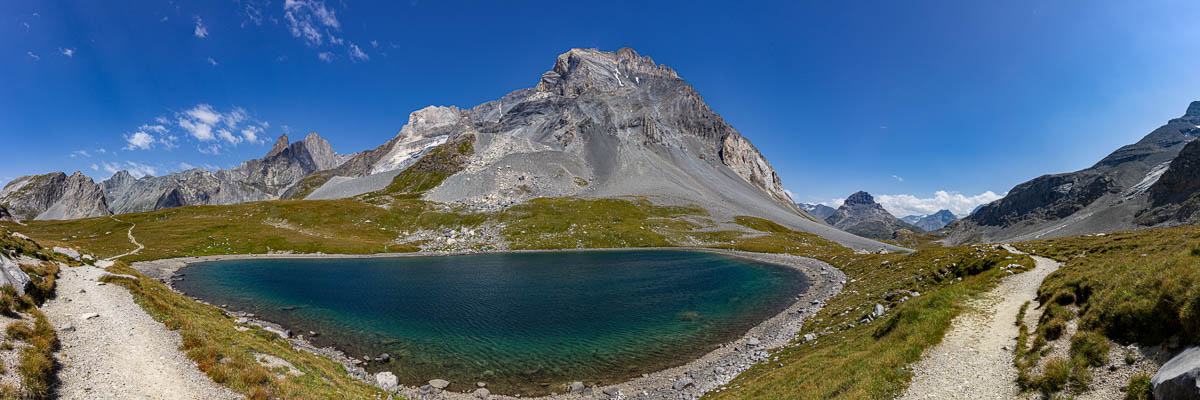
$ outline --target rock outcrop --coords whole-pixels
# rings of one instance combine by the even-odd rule
[[[17,263],[11,260],[4,255],[0,255],[0,287],[9,286],[13,287],[19,294],[24,295],[26,286],[30,281],[30,277],[23,271]]]
[[[1187,144],[1179,154],[1169,165],[1160,178],[1149,188],[1150,208],[1138,214],[1137,222],[1142,225],[1191,224],[1200,223],[1200,138]]]
[[[1186,146],[1200,136],[1200,101],[1191,103],[1183,116],[1172,120],[1147,135],[1136,143],[1122,147],[1087,169],[1075,172],[1042,176],[1016,186],[1003,198],[984,206],[966,218],[948,225],[946,242],[950,244],[973,242],[1014,241],[1065,236],[1179,223],[1176,213],[1180,199],[1188,190],[1185,183],[1187,164],[1181,164],[1168,183],[1156,184],[1170,169],[1172,163]],[[1148,213],[1150,208],[1160,208]]]
[[[1152,378],[1151,383],[1155,398],[1160,399],[1171,399],[1194,400],[1200,399],[1200,359],[1200,347],[1194,346],[1186,349],[1166,362]]]
[[[827,223],[845,231],[864,237],[878,239],[892,239],[898,230],[904,229],[915,232],[921,232],[922,230],[893,216],[874,200],[868,192],[859,191],[849,196],[833,215],[829,216],[826,220]]]
[[[13,218],[24,220],[71,219],[111,215],[101,186],[80,172],[76,172],[69,176],[61,172],[49,173],[51,174],[23,176],[9,183],[0,193],[0,207],[6,208]]]

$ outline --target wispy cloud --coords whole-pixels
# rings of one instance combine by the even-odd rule
[[[262,143],[263,139],[259,136],[270,123],[252,118],[244,108],[234,107],[226,113],[218,111],[208,104],[199,104],[192,108],[177,114],[177,125],[185,130],[193,138],[201,142],[219,142],[217,143],[208,143],[198,148],[202,153],[211,154],[219,154],[221,149],[221,142],[228,145],[237,145],[244,142],[253,143]]]
[[[904,182],[904,179],[901,177],[897,175],[891,175],[892,178],[899,182]]]
[[[83,150],[78,150],[73,152],[68,156],[72,158],[81,157],[83,157],[90,158],[91,156],[87,151]]]
[[[203,24],[202,19],[198,16],[194,16],[195,26],[194,31],[194,35],[199,38],[204,38],[208,36],[208,31],[205,25]]]
[[[99,166],[95,163],[94,163],[90,165],[90,168],[95,171],[97,171],[99,170]]]
[[[352,60],[354,60],[357,62],[364,62],[369,60],[369,56],[360,48],[355,44],[351,43],[349,49],[349,54]]]
[[[59,48],[58,50],[61,55],[69,57],[73,57],[75,50],[74,48]]]
[[[27,54],[29,57],[36,61],[38,61],[40,60],[40,56],[37,55],[31,51],[28,51]]]
[[[316,56],[322,61],[327,62],[325,63],[330,63],[333,61],[333,57],[332,53],[328,52],[321,52]]]
[[[330,28],[334,30],[340,30],[340,23],[337,18],[335,12],[326,7],[324,1],[316,0],[284,0],[284,17],[287,21],[291,33],[294,37],[303,39],[308,46],[315,47],[322,45],[325,39],[320,27]],[[332,34],[330,38],[337,39]]]
[[[922,198],[907,194],[887,195],[879,195],[875,196],[876,201],[892,214],[898,217],[913,215],[928,215],[944,209],[948,210],[960,217],[968,215],[976,207],[1004,197],[991,191],[986,191],[976,195],[969,196],[956,192],[938,190],[932,197]]]
[[[157,174],[158,168],[150,165],[131,161],[117,162],[106,162],[102,161],[98,167],[110,174],[114,174],[122,170],[126,170],[133,176],[136,178],[141,178],[147,176],[154,176]]]
[[[211,57],[208,57],[207,60],[213,67],[218,66],[219,64],[216,60]]]

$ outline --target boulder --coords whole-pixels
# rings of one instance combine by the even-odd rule
[[[56,253],[62,254],[70,258],[78,261],[81,257],[79,252],[73,249],[61,247],[53,247],[52,250]]]
[[[1200,374],[1200,346],[1193,346],[1186,349],[1166,362],[1153,377],[1151,381],[1155,398],[1162,399],[1200,400],[1200,380],[1197,379]]]
[[[440,390],[444,389],[449,386],[450,382],[442,379],[433,379],[427,383],[432,387]]]
[[[18,294],[24,295],[26,286],[30,281],[29,275],[22,271],[19,265],[6,257],[0,254],[0,286],[11,286],[16,290]]]
[[[760,340],[756,337],[751,337],[747,342],[748,345],[752,346],[756,346],[760,344]]]
[[[603,393],[611,397],[617,397],[620,395],[620,391],[618,388],[614,387],[610,387],[602,390]]]
[[[489,397],[490,396],[490,392],[488,389],[484,388],[478,388],[478,389],[474,391],[474,395],[478,398],[485,399]]]
[[[671,387],[675,390],[681,390],[693,385],[694,381],[690,378],[684,377],[675,382]]]
[[[385,372],[380,372],[375,375],[375,380],[379,387],[385,390],[385,391],[392,392],[398,389],[398,379],[392,372],[384,371]]]
[[[567,391],[570,393],[577,393],[582,392],[585,387],[585,386],[582,382],[576,381],[577,382],[572,382],[569,386],[568,384]]]

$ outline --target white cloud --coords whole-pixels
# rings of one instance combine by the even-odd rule
[[[58,49],[60,54],[69,57],[73,57],[73,55],[75,51],[75,49],[71,48],[60,48]]]
[[[97,171],[99,170],[99,166],[97,164],[93,163],[90,167],[92,170]]]
[[[787,195],[792,202],[796,202],[796,197],[792,191],[785,189],[784,191],[785,195]]]
[[[903,178],[897,175],[892,175],[891,177],[899,182],[903,182],[904,180]]]
[[[146,150],[150,149],[155,140],[153,136],[143,131],[137,131],[132,134],[123,136],[128,144],[124,149],[127,150],[132,150],[137,149]]]
[[[104,148],[100,148],[96,151],[99,153],[107,153],[107,150]]]
[[[900,217],[911,215],[928,215],[944,209],[948,210],[960,217],[968,215],[976,207],[1004,197],[991,191],[987,191],[973,196],[967,196],[957,192],[951,192],[940,190],[935,192],[933,197],[921,198],[909,194],[887,195],[881,195],[875,196],[876,201],[895,216]]]
[[[360,61],[364,62],[369,60],[369,56],[360,48],[355,44],[351,43],[349,49],[349,54],[353,60]]]
[[[110,174],[114,174],[121,170],[119,163],[111,163],[103,161],[102,160],[101,164],[104,170]]]
[[[379,44],[377,40],[372,40],[368,42],[372,45],[373,48],[378,48],[379,46]]]
[[[211,57],[208,57],[207,60],[213,67],[214,65],[214,67],[219,65],[219,63]]]
[[[194,17],[195,22],[194,35],[199,38],[204,38],[208,36],[208,32],[207,29],[202,22],[201,18],[198,16]]]
[[[227,112],[219,111],[209,104],[199,104],[189,109],[175,114],[176,120],[175,125],[188,132],[189,136],[202,143],[218,141],[235,146],[243,142],[254,143],[262,143],[261,136],[271,124],[253,118],[248,111],[240,107],[233,107]],[[222,143],[209,143],[197,147],[198,151],[205,154],[220,154]],[[160,142],[168,143],[173,147],[176,138],[172,136],[159,137]]]
[[[241,142],[241,138],[234,136],[232,133],[225,129],[218,129],[217,136],[221,139],[233,145],[235,145]]]
[[[246,127],[241,130],[242,137],[246,142],[253,143],[261,143],[261,140],[259,138],[259,134],[263,133],[264,129],[258,126],[251,125]]]
[[[28,56],[36,61],[38,61],[40,60],[40,56],[37,55],[30,51],[28,51],[27,54]]]
[[[180,170],[190,170],[195,168],[196,167],[186,162],[181,162],[177,165],[179,165]]]
[[[288,23],[291,34],[297,38],[302,38],[307,46],[314,47],[322,45],[323,36],[318,27],[323,26],[336,30],[340,30],[340,23],[336,17],[335,12],[326,7],[324,1],[316,0],[285,0],[284,5],[284,17]],[[329,34],[331,40],[337,39]]]
[[[83,150],[78,150],[73,152],[68,156],[72,158],[81,157],[88,157],[90,158],[91,156],[87,151]]]
[[[126,169],[132,176],[139,179],[145,176],[155,176],[157,172],[157,168],[144,164],[138,163],[131,161],[125,161]]]
[[[331,63],[333,61],[333,57],[332,53],[328,52],[322,52],[318,53],[318,58],[323,61],[327,63]]]

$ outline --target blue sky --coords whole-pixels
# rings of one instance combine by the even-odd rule
[[[676,69],[714,109],[766,154],[798,201],[831,202],[858,190],[869,190],[897,215],[953,205],[960,212],[1037,175],[1081,169],[1183,112],[1189,101],[1200,100],[1198,1],[1015,1],[797,2],[730,5],[722,2],[401,2],[301,1],[6,1],[0,2],[0,133],[3,143],[0,182],[30,173],[79,170],[100,180],[117,168],[161,175],[189,167],[224,168],[264,154],[278,135],[287,131],[295,141],[316,130],[342,154],[372,148],[395,136],[411,111],[433,104],[469,107],[535,83],[561,53],[574,46],[614,50],[625,45]]]

